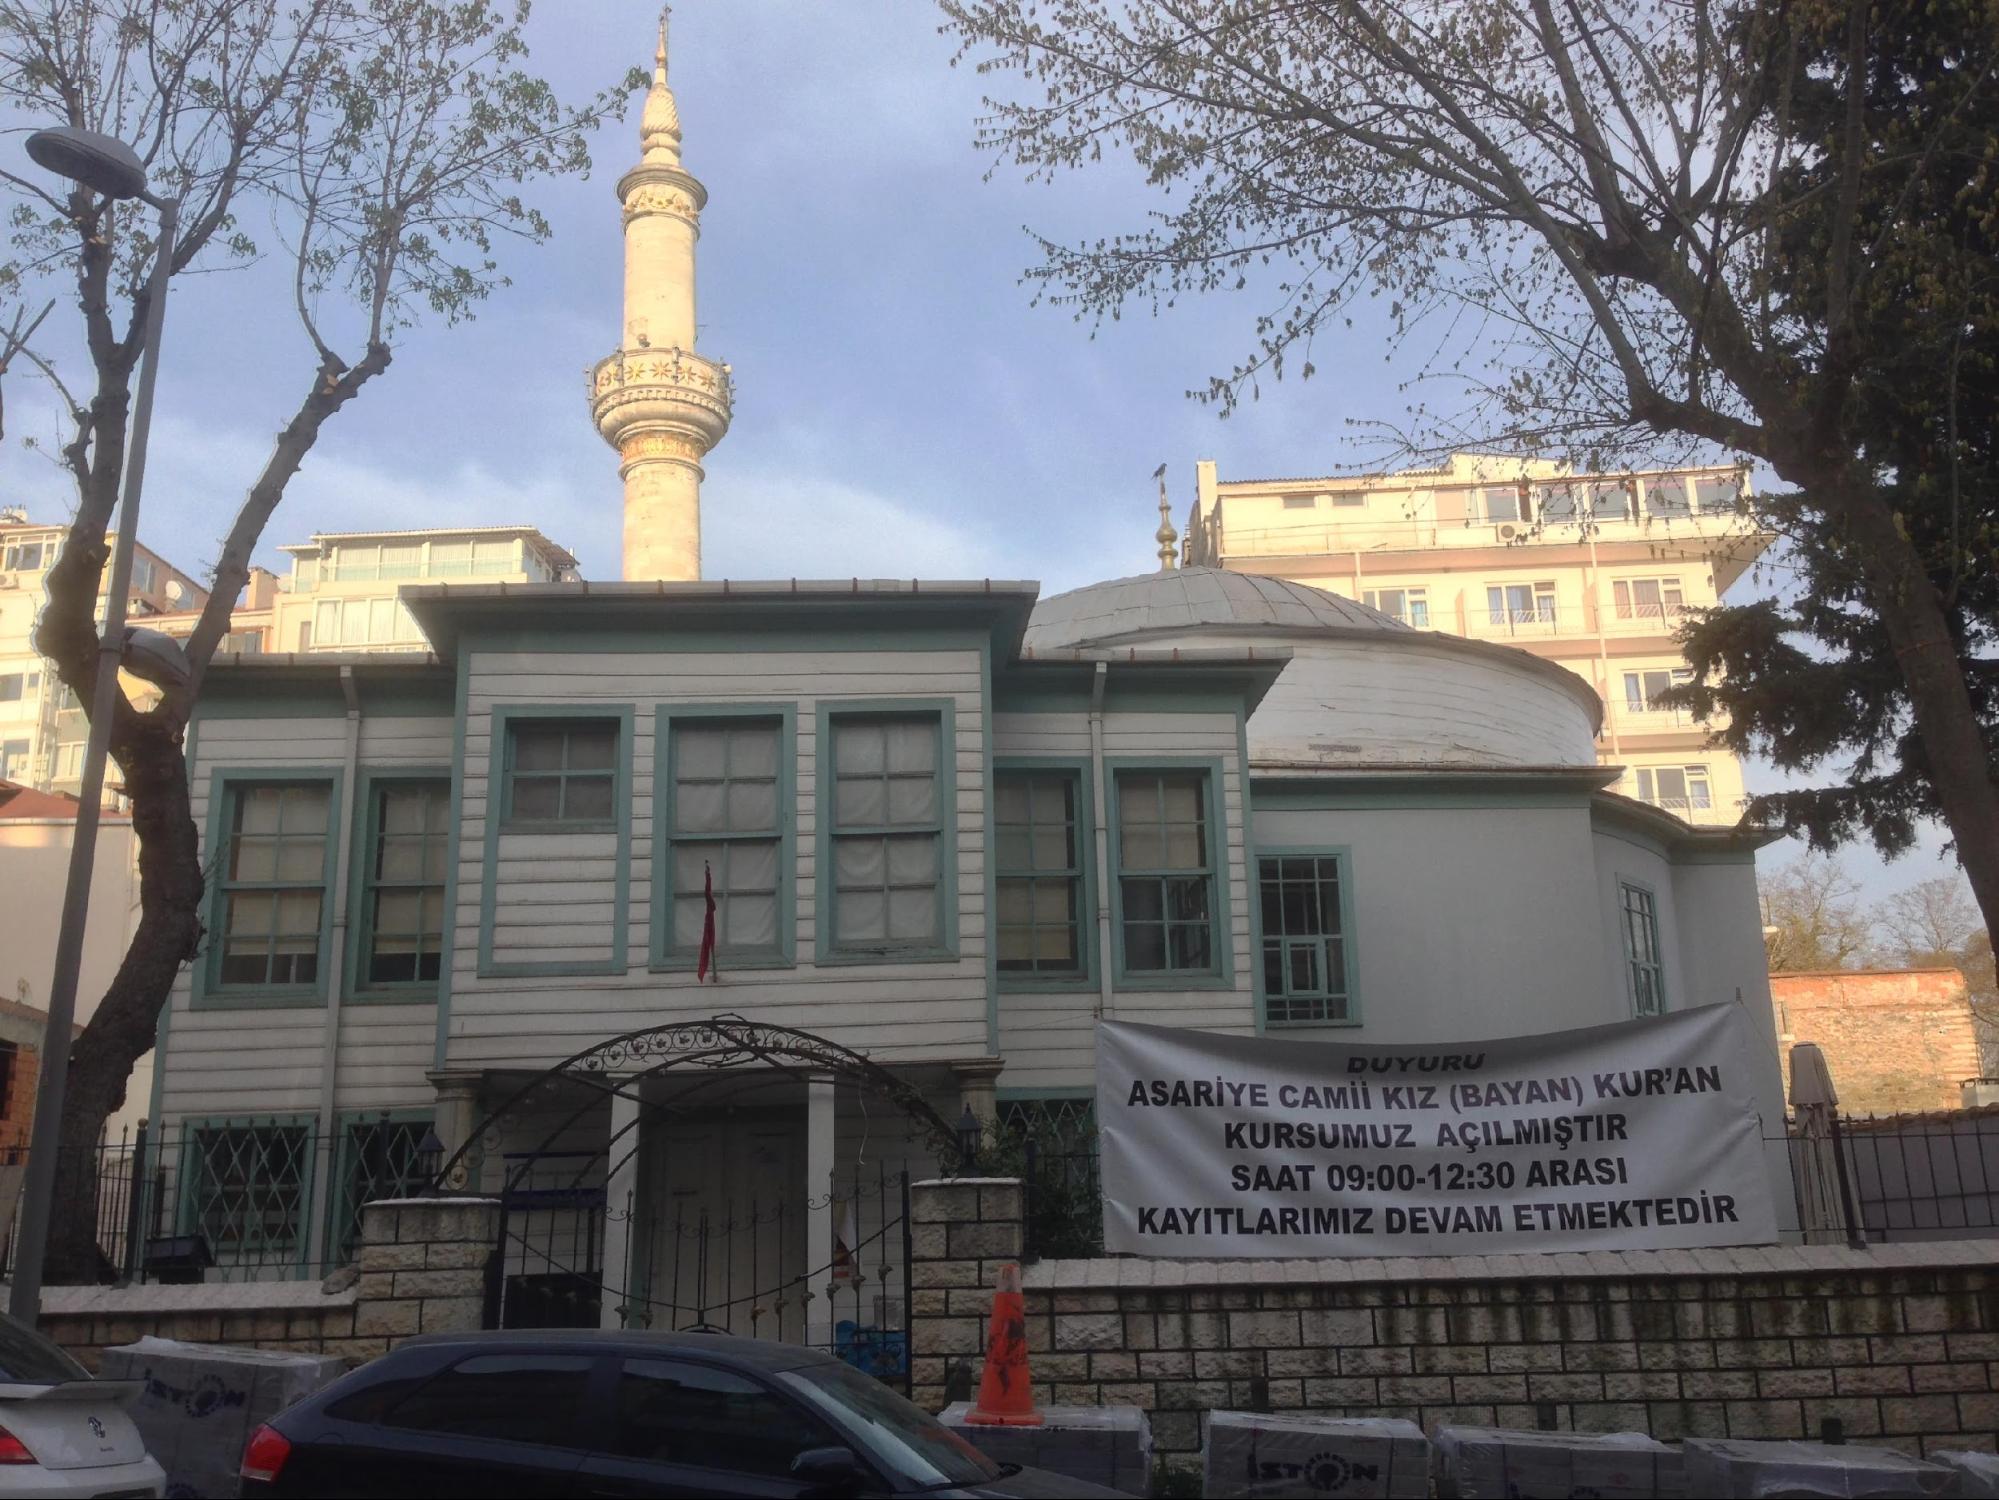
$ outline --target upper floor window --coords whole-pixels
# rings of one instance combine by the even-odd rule
[[[995,806],[998,969],[1002,974],[1079,977],[1085,970],[1083,939],[1083,832],[1079,818],[1080,778],[1074,771],[1010,770],[995,774]]]
[[[1710,809],[1712,805],[1711,789],[1707,768],[1703,765],[1690,765],[1682,767],[1640,767],[1635,772],[1639,800],[1675,812]]]
[[[944,887],[944,809],[941,723],[937,714],[914,715],[844,715],[831,719],[832,786],[831,851],[833,894],[829,948],[844,953],[890,953],[941,948],[945,938]]]
[[[1553,625],[1557,621],[1556,585],[1553,580],[1539,582],[1488,586],[1487,590],[1490,624],[1508,629],[1525,625]]]
[[[1260,859],[1259,866],[1266,1017],[1271,1022],[1337,1022],[1351,1019],[1348,941],[1343,910],[1344,860],[1338,853],[1285,855]]]
[[[313,987],[319,977],[328,862],[331,786],[322,781],[237,783],[228,786],[220,897],[222,906],[216,976],[219,986],[288,989]]]
[[[17,780],[25,779],[29,775],[31,758],[31,741],[24,737],[0,742],[0,779]]]
[[[23,698],[28,674],[18,672],[0,675],[0,702],[12,702],[19,701]]]
[[[1430,620],[1426,588],[1403,589],[1364,590],[1362,602],[1417,628],[1429,628]]]
[[[1630,519],[1632,511],[1632,491],[1623,480],[1600,480],[1591,482],[1587,487],[1587,501],[1592,518],[1600,520],[1617,520]]]
[[[781,757],[785,754],[781,719],[730,720],[681,718],[672,722],[669,748],[672,797],[666,832],[671,848],[671,953],[683,957],[695,957],[701,946],[706,914],[705,892],[711,879],[716,908],[716,942],[721,960],[776,956],[783,945],[779,910],[788,882],[782,858]]]
[[[366,986],[433,985],[440,977],[445,927],[445,889],[449,839],[451,789],[448,779],[379,783],[372,793],[365,854],[362,911],[362,981]]]
[[[1682,618],[1686,608],[1680,579],[1674,577],[1615,579],[1612,586],[1615,613],[1618,619],[1675,622]]]
[[[1486,487],[1476,492],[1483,519],[1490,522],[1515,522],[1532,518],[1525,513],[1528,508],[1524,485],[1506,485]]]
[[[1209,816],[1210,781],[1206,772],[1194,770],[1118,771],[1115,781],[1119,832],[1117,855],[1121,953],[1125,972],[1136,975],[1203,975],[1218,972],[1217,894],[1219,853],[1212,846]]]
[[[132,556],[130,584],[131,590],[141,593],[154,593],[159,584],[160,568],[156,561],[143,555],[136,553]]]
[[[1541,486],[1538,493],[1538,511],[1541,518],[1548,521],[1565,522],[1576,520],[1578,515],[1580,485],[1565,483]]]
[[[1665,475],[1648,478],[1645,487],[1645,510],[1648,515],[1664,517],[1685,516],[1691,513],[1685,476]]]
[[[391,597],[352,599],[321,599],[316,603],[311,641],[320,649],[340,645],[374,645],[422,641],[421,631],[399,599]]]
[[[615,721],[593,720],[571,722],[521,719],[509,721],[505,763],[504,820],[509,825],[609,825],[615,818],[618,726]]]
[[[1747,509],[1747,496],[1743,477],[1739,474],[1698,478],[1693,482],[1697,508],[1704,514],[1735,513]]]
[[[1627,712],[1644,713],[1661,711],[1655,700],[1670,687],[1691,682],[1694,678],[1692,668],[1678,667],[1624,672],[1623,681]]]
[[[293,568],[294,590],[308,592],[317,588],[320,574],[320,559],[316,556],[295,556]]]
[[[1642,1017],[1664,1013],[1666,1002],[1655,897],[1649,889],[1627,882],[1620,882],[1621,914],[1624,946],[1635,1013]]]
[[[9,544],[0,555],[0,570],[11,572],[37,571],[53,560],[55,548],[53,543],[37,542]]]
[[[1284,510],[1311,510],[1316,508],[1316,497],[1311,495],[1288,495],[1283,497],[1282,504]]]

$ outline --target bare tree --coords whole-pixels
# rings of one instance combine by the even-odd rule
[[[1882,905],[1879,921],[1885,954],[1906,967],[1961,967],[1974,934],[1980,931],[1979,914],[1960,878],[1945,876],[1922,881],[1889,897]]]
[[[271,451],[227,525],[206,606],[185,645],[188,673],[142,704],[120,691],[109,738],[139,842],[140,918],[123,963],[72,1051],[48,1279],[88,1279],[98,1271],[91,1200],[95,1141],[107,1116],[122,1104],[132,1064],[155,1044],[158,1015],[178,971],[200,947],[203,886],[182,738],[211,656],[226,632],[261,533],[327,421],[389,368],[396,342],[426,312],[451,325],[506,283],[495,254],[499,240],[543,241],[550,225],[521,195],[525,183],[588,169],[586,137],[639,78],[574,106],[523,67],[523,0],[0,0],[0,94],[17,118],[103,130],[135,145],[158,191],[180,195],[185,206],[171,261],[176,274],[211,270],[268,254],[251,226],[268,223],[292,267],[290,299],[305,356],[302,380]],[[81,702],[89,704],[98,662],[95,613],[125,452],[131,389],[147,321],[144,269],[153,255],[147,210],[12,176],[13,261],[0,270],[0,292],[73,266],[81,328],[72,345],[34,344],[27,351],[64,399],[73,431],[61,454],[77,488],[76,514],[47,586],[35,643]],[[285,318],[247,312],[236,323],[243,339],[283,333]],[[266,392],[245,392],[245,411],[257,410]]]
[[[1763,462],[1796,489],[1851,564],[1859,612],[1884,632],[1931,794],[1988,922],[1999,916],[1999,796],[1991,735],[1981,716],[1994,677],[1978,646],[1990,623],[1966,622],[1950,580],[1990,568],[1990,539],[1956,525],[1940,565],[1913,542],[1889,476],[1854,430],[1856,381],[1910,339],[1904,314],[1929,283],[1893,257],[1911,184],[1985,180],[1987,157],[1938,159],[1940,133],[1995,86],[1990,12],[1973,7],[1926,98],[1943,101],[1936,133],[1879,129],[1868,108],[1884,49],[1874,29],[1888,0],[1488,0],[941,0],[947,26],[982,72],[1018,75],[1017,96],[990,101],[982,143],[1040,179],[1126,154],[1163,198],[1148,227],[1071,246],[1045,240],[1030,279],[1087,318],[1234,289],[1268,293],[1250,355],[1206,392],[1226,407],[1289,366],[1310,377],[1321,339],[1343,338],[1354,302],[1380,297],[1400,339],[1422,339],[1429,385],[1448,391],[1438,406],[1419,390],[1400,439],[1418,450],[1474,444],[1530,450],[1558,443],[1595,470],[1665,437]],[[1794,104],[1806,87],[1848,100],[1826,135],[1797,130]],[[1777,273],[1803,255],[1820,270],[1809,282]]]
[[[1873,928],[1862,912],[1859,886],[1835,861],[1822,855],[1809,855],[1763,877],[1758,883],[1764,904],[1765,936],[1770,968],[1772,973],[1829,970],[1857,967],[1871,950]]]

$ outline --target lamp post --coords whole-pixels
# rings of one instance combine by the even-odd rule
[[[115,539],[57,950],[18,1229],[10,1301],[12,1316],[33,1326],[37,1319],[56,1177],[57,1154],[109,736],[125,643],[127,602],[179,201],[149,191],[146,170],[134,151],[117,139],[71,126],[38,131],[25,142],[28,155],[42,167],[113,199],[139,199],[159,210],[158,244],[151,273],[142,362],[129,433],[118,528]]]

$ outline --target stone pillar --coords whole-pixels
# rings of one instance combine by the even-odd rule
[[[443,1148],[440,1166],[449,1163],[476,1130],[483,1118],[480,1099],[483,1077],[481,1073],[444,1070],[426,1074],[436,1093],[434,1128]],[[453,1167],[447,1188],[455,1192],[479,1186],[481,1163],[476,1148]]]
[[[995,1057],[956,1062],[951,1066],[960,1088],[960,1109],[969,1108],[982,1125],[990,1129],[997,1119],[996,1080],[1005,1065],[1003,1059]]]
[[[614,1080],[620,1090],[611,1095],[600,1326],[608,1330],[641,1325],[644,1309],[631,1301],[633,1252],[638,1225],[641,1155],[641,1104],[637,1080]]]
[[[1016,1178],[926,1180],[911,1185],[912,1244],[910,1330],[913,1400],[930,1411],[942,1408],[952,1365],[965,1363],[976,1387],[999,1266],[1020,1260],[1025,1237],[1023,1184]],[[1027,1338],[1030,1358],[1052,1351],[1052,1319],[1045,1315],[1028,1318]]]
[[[500,1208],[498,1200],[486,1198],[439,1198],[377,1201],[363,1205],[355,1327],[356,1338],[384,1338],[389,1345],[419,1333],[476,1331],[484,1326],[488,1262],[496,1250]]]
[[[832,1074],[814,1073],[807,1076],[806,1267],[812,1299],[808,1304],[807,1339],[812,1345],[829,1346],[833,1332],[831,1272],[834,1237],[833,1205],[836,1155],[835,1084]]]

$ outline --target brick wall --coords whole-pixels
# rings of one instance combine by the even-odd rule
[[[1828,1246],[1715,1251],[1340,1261],[1188,1262],[1127,1258],[1044,1262],[1025,1269],[1032,1372],[1041,1401],[1144,1407],[1163,1455],[1197,1451],[1201,1410],[1260,1406],[1330,1415],[1403,1415],[1430,1428],[1443,1423],[1645,1431],[1665,1440],[1697,1435],[1773,1438],[1816,1436],[1823,1418],[1838,1418],[1847,1436],[1906,1449],[1995,1448],[1999,1423],[1999,1242],[1947,1242],[1857,1250]],[[951,1363],[978,1360],[992,1273],[1012,1238],[1001,1185],[919,1184],[912,1199],[917,1225],[912,1336],[917,1400],[935,1408]]]
[[[1793,1042],[1816,1042],[1826,1055],[1842,1110],[1849,1113],[1899,1113],[1957,1109],[1962,1102],[1960,1084],[1983,1073],[1977,1031],[1963,973],[1950,968],[1902,971],[1835,971],[1771,974],[1771,988],[1788,1090],[1789,1048]]]

